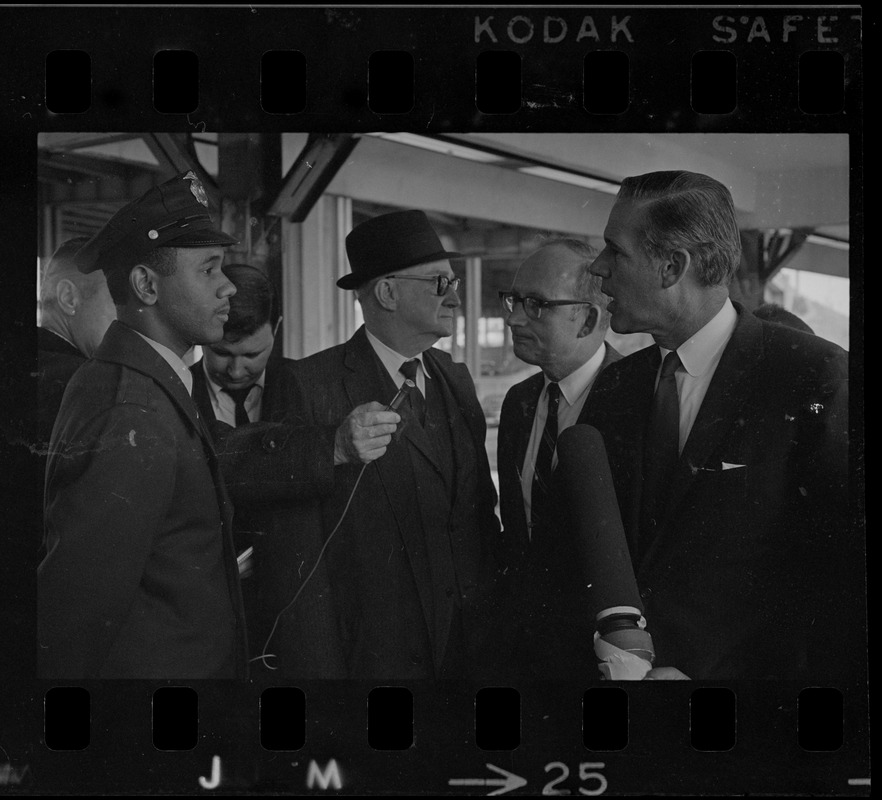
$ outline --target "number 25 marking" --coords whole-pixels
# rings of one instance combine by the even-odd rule
[[[603,769],[605,765],[601,762],[584,762],[579,764],[579,777],[582,782],[589,781],[596,782],[597,786],[593,788],[587,788],[579,787],[579,793],[588,796],[595,796],[603,794],[607,790],[608,783],[604,775],[595,770]],[[545,771],[559,770],[560,774],[545,785],[541,795],[548,796],[570,795],[571,791],[567,789],[556,789],[555,787],[567,779],[570,773],[569,767],[562,762],[557,761],[548,763],[545,767]]]

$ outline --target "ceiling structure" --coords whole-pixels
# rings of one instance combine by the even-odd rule
[[[465,237],[477,231],[484,242],[494,231],[501,243],[520,227],[576,233],[599,241],[619,183],[624,176],[661,169],[685,169],[711,174],[730,187],[743,229],[799,231],[813,235],[798,268],[841,275],[848,275],[849,207],[849,142],[846,134],[606,134],[492,133],[436,135],[378,133],[358,136],[334,135],[324,138],[281,133],[281,159],[276,194],[266,202],[266,214],[303,218],[320,190],[351,197],[364,205],[420,207],[452,228],[459,224]],[[123,203],[173,174],[194,165],[217,200],[218,134],[51,133],[41,133],[38,140],[38,167],[42,204],[64,210],[58,217],[65,233],[91,233]]]

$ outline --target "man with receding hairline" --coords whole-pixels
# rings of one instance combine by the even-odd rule
[[[498,463],[505,566],[511,605],[504,621],[514,626],[505,643],[511,650],[504,660],[506,668],[521,679],[582,679],[590,673],[593,623],[582,606],[583,590],[573,563],[573,543],[566,538],[570,529],[562,509],[553,507],[550,480],[556,465],[556,447],[543,447],[568,427],[581,422],[586,400],[600,371],[622,356],[604,340],[609,321],[599,279],[589,271],[596,252],[582,240],[563,237],[547,240],[518,267],[509,292],[500,292],[506,324],[511,331],[515,356],[542,370],[510,388],[502,405],[498,438]]]
[[[38,439],[42,446],[47,446],[65,387],[72,375],[93,353],[100,343],[109,325],[116,317],[116,309],[109,293],[103,273],[99,271],[87,275],[79,272],[72,257],[90,237],[82,236],[67,240],[59,246],[48,262],[41,277],[40,292],[40,325],[37,332],[38,352]]]
[[[848,358],[841,348],[815,336],[761,320],[729,299],[728,285],[739,264],[741,247],[733,200],[728,188],[706,175],[674,170],[625,178],[604,231],[605,247],[592,266],[610,300],[611,328],[618,333],[649,332],[657,343],[611,365],[600,375],[589,397],[587,420],[603,434],[656,659],[647,680],[775,678],[801,680],[835,679],[861,669],[861,542],[848,488]]]

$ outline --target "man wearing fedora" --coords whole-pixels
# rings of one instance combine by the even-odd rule
[[[428,679],[478,676],[483,665],[479,652],[488,631],[494,573],[490,555],[500,528],[494,512],[496,497],[484,445],[487,427],[468,369],[431,345],[454,332],[458,284],[449,260],[460,255],[445,250],[423,211],[401,211],[375,217],[357,226],[345,240],[352,271],[336,285],[356,292],[366,322],[348,342],[299,361],[293,365],[299,422],[335,431],[351,409],[373,401],[388,405],[407,378],[416,385],[401,408],[399,429],[383,456],[367,466],[342,463],[335,467],[334,492],[301,508],[301,519],[319,525],[327,545],[323,560],[325,586],[333,612],[340,662],[328,665],[329,675],[360,679]],[[294,537],[278,536],[268,543],[277,572],[272,580],[280,609],[293,598],[310,568],[284,549],[295,546]],[[299,649],[307,645],[311,632],[292,615],[282,614],[272,648],[280,676],[295,675]]]
[[[120,210],[73,257],[84,274],[102,269],[118,313],[92,358],[79,369],[66,388],[50,443],[45,486],[44,527],[47,554],[38,570],[38,668],[40,677],[54,679],[140,678],[159,679],[243,678],[247,676],[246,632],[231,526],[232,513],[210,436],[191,397],[192,377],[182,358],[192,345],[220,341],[235,288],[221,270],[225,248],[237,241],[214,228],[205,191],[192,170],[156,186]]]

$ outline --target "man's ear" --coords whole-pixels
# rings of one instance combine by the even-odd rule
[[[583,324],[578,333],[576,338],[582,338],[590,335],[596,328],[599,322],[600,312],[596,306],[590,305]]]
[[[74,282],[66,278],[58,281],[56,288],[56,300],[59,307],[64,314],[68,316],[74,316],[81,301],[81,296],[78,288]]]
[[[398,301],[397,289],[393,280],[381,279],[373,286],[373,294],[380,307],[388,311],[393,311],[397,309]]]
[[[154,271],[142,265],[137,265],[130,270],[129,279],[130,286],[134,294],[143,305],[154,305],[158,298],[157,293],[158,277]]]
[[[686,249],[677,249],[670,252],[667,258],[663,263],[661,267],[661,272],[662,288],[666,289],[680,282],[688,272],[691,265],[691,255]]]

